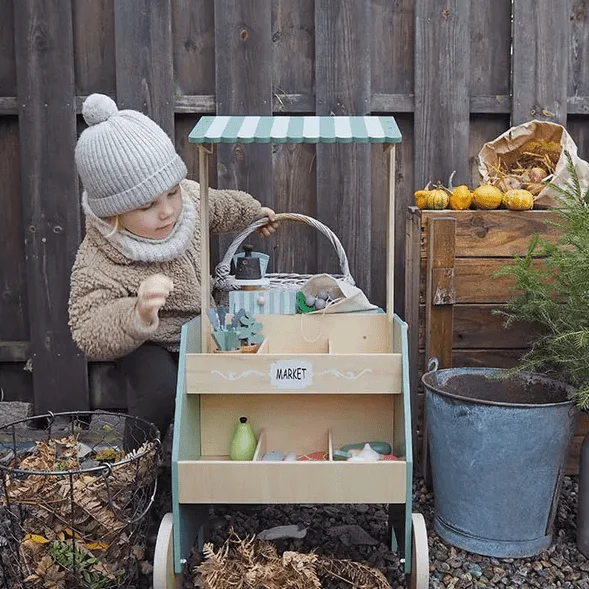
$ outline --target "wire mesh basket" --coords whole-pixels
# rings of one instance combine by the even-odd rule
[[[158,466],[161,446],[158,428],[144,420],[123,414],[93,411],[85,412],[50,413],[13,422],[0,427],[0,573],[6,587],[12,589],[89,589],[134,588],[144,552],[149,519],[147,515],[156,495]]]
[[[231,261],[244,240],[255,231],[268,223],[268,218],[263,218],[255,221],[243,230],[237,234],[228,248],[222,261],[216,266],[213,287],[217,293],[227,292],[233,290],[238,290],[242,288],[231,273]],[[280,213],[276,215],[276,221],[293,221],[306,224],[317,230],[327,238],[336,252],[342,273],[333,276],[352,285],[356,284],[350,272],[347,256],[339,239],[331,229],[316,219],[299,213]],[[277,290],[297,290],[314,275],[307,274],[285,273],[269,273],[264,276],[268,283],[267,288]]]

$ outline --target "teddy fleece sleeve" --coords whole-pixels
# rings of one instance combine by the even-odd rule
[[[209,193],[210,207],[210,230],[214,233],[226,233],[240,231],[246,227],[259,215],[262,204],[246,192],[236,190],[214,189],[210,189]]]
[[[158,327],[158,322],[146,326],[140,322],[135,309],[136,297],[129,297],[121,286],[94,268],[74,267],[72,274],[69,304],[69,323],[72,336],[79,348],[84,351],[90,360],[106,361],[117,359],[131,352],[151,337]]]

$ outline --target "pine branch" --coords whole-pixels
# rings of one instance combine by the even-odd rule
[[[511,373],[523,370],[541,372],[571,384],[577,389],[576,402],[583,408],[589,408],[589,308],[589,189],[582,186],[570,154],[565,152],[570,180],[561,185],[550,184],[559,193],[566,208],[555,210],[560,219],[550,224],[559,228],[562,234],[555,244],[541,239],[537,233],[532,236],[526,255],[515,257],[513,263],[502,267],[497,274],[513,279],[513,295],[504,308],[495,312],[502,316],[507,328],[520,321],[532,322],[541,327],[542,334],[536,337],[530,349]]]

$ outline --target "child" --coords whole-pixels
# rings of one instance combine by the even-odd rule
[[[187,169],[166,133],[148,117],[134,110],[119,111],[114,101],[105,95],[93,94],[84,101],[82,113],[89,127],[82,132],[76,147],[75,160],[83,186],[82,204],[86,217],[86,235],[79,248],[72,272],[69,305],[69,322],[74,342],[93,360],[115,360],[126,382],[128,412],[157,425],[163,438],[173,416],[181,325],[200,314],[200,255],[199,184],[186,178]],[[269,217],[259,234],[267,236],[275,230],[275,213],[244,192],[210,189],[210,230],[217,233],[239,231],[258,218]]]

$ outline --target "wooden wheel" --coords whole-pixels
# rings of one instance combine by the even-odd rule
[[[411,558],[410,589],[428,589],[429,581],[429,552],[427,531],[425,521],[423,515],[418,513],[412,513],[412,535]]]
[[[175,575],[174,570],[173,528],[173,513],[166,513],[160,524],[155,547],[153,573],[153,589],[175,589],[181,585],[181,575]]]

